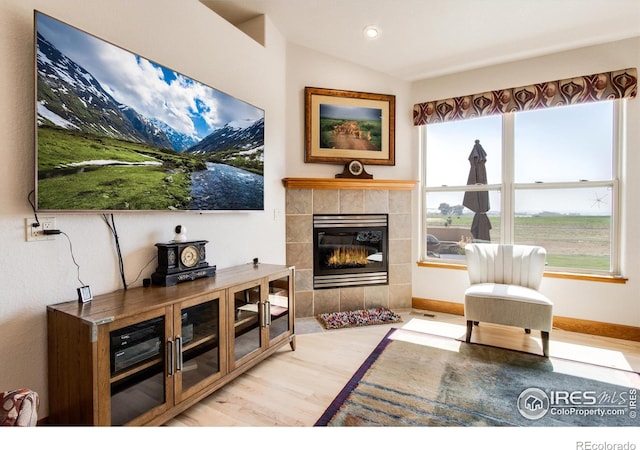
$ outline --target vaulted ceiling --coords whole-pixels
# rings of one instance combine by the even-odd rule
[[[412,81],[575,48],[640,36],[640,0],[346,0],[199,0],[231,23],[236,25],[261,14],[266,14],[288,41],[402,79]],[[375,25],[380,31],[379,37],[373,40],[364,38],[362,30],[369,25]]]

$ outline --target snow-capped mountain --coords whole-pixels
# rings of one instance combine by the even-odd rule
[[[195,145],[185,151],[190,153],[199,154],[230,150],[250,150],[264,145],[264,117],[256,121],[237,121],[227,124],[223,127],[216,130]]]
[[[95,77],[62,53],[38,32],[37,39],[38,98],[38,124],[78,130],[87,133],[130,141],[144,143],[157,147],[171,149],[173,147],[165,132],[131,108],[118,102],[104,90]]]
[[[157,119],[151,119],[151,121],[158,129],[162,130],[167,137],[171,143],[173,149],[179,152],[183,151],[196,144],[200,141],[197,137],[188,135],[180,132],[176,130],[169,125],[162,121]]]

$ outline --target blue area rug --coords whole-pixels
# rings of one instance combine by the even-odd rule
[[[637,394],[640,389],[639,373],[556,358],[545,358],[538,355],[458,341],[454,339],[394,328],[379,344],[335,399],[315,425],[322,426],[585,426],[599,427],[639,426]]]

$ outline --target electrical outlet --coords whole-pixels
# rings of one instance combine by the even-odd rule
[[[32,241],[55,240],[55,235],[47,235],[42,232],[45,230],[51,230],[56,229],[56,223],[54,217],[40,217],[39,222],[40,226],[33,226],[37,223],[34,218],[26,218],[25,223],[26,241]]]

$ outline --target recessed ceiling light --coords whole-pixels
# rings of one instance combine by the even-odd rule
[[[366,38],[371,39],[375,39],[379,37],[380,32],[377,27],[373,26],[374,25],[370,25],[366,27],[365,27],[363,31],[364,34]]]

